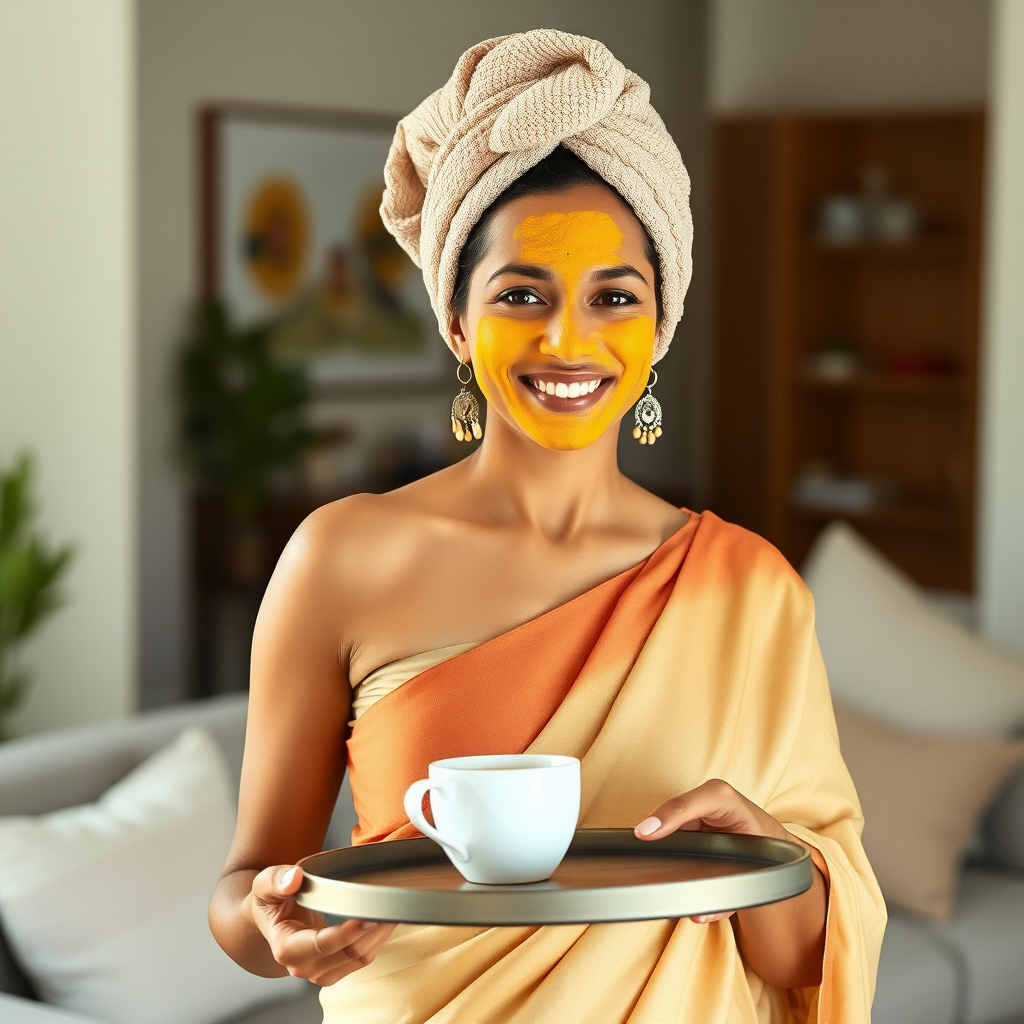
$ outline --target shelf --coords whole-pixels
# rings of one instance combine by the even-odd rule
[[[783,115],[719,119],[715,125],[714,272],[712,276],[714,384],[711,471],[712,508],[721,515],[770,538],[793,564],[800,565],[829,519],[846,519],[902,571],[922,585],[967,590],[973,586],[974,561],[978,344],[984,166],[984,114],[977,110],[939,114]],[[917,234],[899,242],[858,236],[850,242],[829,241],[818,226],[840,222],[820,219],[823,199],[855,193],[860,168],[878,165],[923,214]],[[794,475],[814,475],[813,460],[853,487],[794,487]],[[862,482],[891,480],[893,489],[854,486]],[[796,505],[791,497],[833,504]],[[849,355],[840,355],[840,339],[848,339]]]
[[[856,373],[844,378],[830,378],[809,370],[800,370],[795,379],[795,383],[800,389],[818,393],[832,393],[856,395],[933,398],[938,399],[963,399],[967,391],[966,378],[960,374],[946,374],[918,375],[868,371]]]
[[[950,535],[960,532],[965,527],[965,516],[960,512],[947,506],[902,504],[882,505],[868,511],[851,511],[846,509],[830,507],[813,507],[789,502],[789,512],[802,519],[814,521],[825,521],[838,518],[863,526],[931,534]]]
[[[830,258],[907,260],[920,259],[960,259],[967,255],[966,237],[962,234],[950,232],[944,233],[927,234],[909,240],[888,242],[874,241],[831,242],[813,237],[805,238],[804,252],[809,256]]]

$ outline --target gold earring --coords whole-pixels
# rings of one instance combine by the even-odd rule
[[[657,370],[651,369],[655,379],[647,384],[647,393],[638,402],[635,408],[635,426],[632,433],[634,438],[639,440],[640,444],[654,444],[657,438],[662,437],[662,412],[661,405],[651,392],[658,379]]]
[[[470,441],[474,438],[478,440],[482,438],[483,433],[479,420],[480,413],[477,399],[471,392],[467,391],[465,386],[472,380],[472,370],[470,365],[460,361],[457,371],[457,378],[463,387],[453,401],[451,422],[454,435],[458,441]],[[461,379],[461,370],[465,367],[470,376],[465,380]]]

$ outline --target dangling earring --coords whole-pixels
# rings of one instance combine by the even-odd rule
[[[470,441],[474,438],[478,440],[482,438],[483,432],[479,422],[479,406],[476,398],[471,392],[467,391],[465,385],[472,381],[472,370],[469,364],[460,361],[457,371],[457,378],[463,386],[453,401],[451,422],[454,435],[458,441]],[[461,371],[465,367],[470,376],[464,381],[461,377]]]
[[[635,408],[635,426],[632,433],[634,438],[639,440],[640,444],[654,444],[657,438],[662,437],[662,412],[661,405],[651,392],[658,379],[657,371],[652,368],[654,380],[647,385],[647,394],[641,397]]]

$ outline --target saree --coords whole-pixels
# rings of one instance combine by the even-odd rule
[[[822,982],[815,988],[786,990],[767,985],[745,964],[728,920],[708,924],[671,920],[589,925],[501,928],[400,926],[370,964],[321,992],[326,1024],[693,1024],[868,1024],[885,917],[885,907],[860,843],[862,819],[857,796],[841,756],[822,657],[815,638],[813,598],[784,558],[766,541],[709,513],[691,514],[688,522],[641,564],[515,629],[422,672],[368,708],[353,727],[348,746],[349,772],[359,821],[352,838],[358,844],[418,836],[403,812],[403,792],[435,759],[470,754],[525,752],[569,754],[580,758],[582,778],[581,827],[633,827],[660,804],[713,778],[723,778],[808,845],[827,882],[828,904]]]

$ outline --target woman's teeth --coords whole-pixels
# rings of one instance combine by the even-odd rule
[[[531,382],[536,389],[547,394],[562,398],[576,398],[594,392],[601,383],[600,379],[572,383],[545,381],[538,378],[530,378]]]

